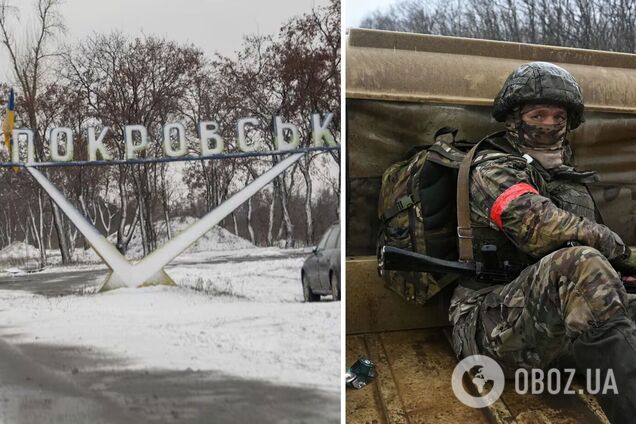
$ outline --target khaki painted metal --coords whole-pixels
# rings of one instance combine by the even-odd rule
[[[368,357],[375,363],[378,376],[370,385],[360,390],[347,390],[346,423],[396,423],[488,423],[486,417],[478,410],[465,406],[456,399],[449,384],[455,362],[452,352],[442,333],[436,330],[411,331],[374,334],[347,337],[346,359],[348,364],[352,363],[361,355]]]
[[[350,30],[347,54],[347,245],[347,255],[373,255],[377,225],[376,206],[382,172],[391,164],[403,158],[406,152],[415,145],[430,144],[435,131],[443,126],[451,125],[460,129],[460,138],[476,140],[503,127],[490,117],[492,101],[508,74],[520,64],[533,60],[549,60],[569,69],[581,83],[586,105],[586,122],[570,136],[575,153],[575,162],[578,168],[597,170],[601,181],[592,188],[605,222],[631,244],[636,242],[636,55],[513,43],[367,30]]]
[[[538,60],[547,61],[565,66],[578,80],[585,96],[586,109],[590,111],[636,113],[636,55],[577,49],[483,40],[369,30],[351,29],[347,52],[347,98],[440,103],[450,105],[464,105],[491,106],[505,78],[521,63]]]
[[[435,130],[446,125],[457,126],[463,139],[475,140],[502,127],[489,117],[492,101],[507,75],[521,63],[536,60],[550,61],[567,67],[581,83],[586,100],[587,122],[573,134],[576,165],[581,168],[598,170],[602,181],[592,189],[609,225],[631,242],[635,240],[636,202],[636,55],[479,40],[356,29],[350,31],[347,52],[347,264],[347,363],[351,364],[362,354],[377,363],[379,377],[369,386],[359,391],[347,390],[347,423],[453,423],[457,422],[534,423],[608,423],[593,397],[517,395],[509,388],[497,403],[484,411],[471,410],[456,400],[450,389],[450,377],[456,360],[441,326],[447,325],[447,299],[441,298],[421,309],[407,305],[386,289],[377,275],[374,254],[377,225],[376,207],[380,176],[388,165],[400,159],[415,145],[430,144]]]
[[[407,304],[396,294],[384,288],[384,284],[377,272],[377,260],[375,256],[349,258],[347,262],[347,293],[353,294],[346,297],[346,321],[348,334],[356,334],[376,332],[400,329],[410,329],[445,326],[449,325],[447,316],[448,306],[447,298],[439,296],[423,307]]]
[[[495,404],[482,410],[472,409],[459,402],[452,392],[450,382],[456,360],[443,332],[437,328],[419,330],[348,335],[346,342],[346,362],[351,365],[360,355],[369,358],[376,364],[377,378],[361,390],[347,389],[346,420],[349,424],[427,423],[444,424],[448,423],[553,424],[609,424],[594,399],[567,395],[517,395],[512,388],[513,382],[509,380],[503,395]]]

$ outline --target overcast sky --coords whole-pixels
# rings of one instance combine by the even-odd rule
[[[386,10],[391,5],[397,2],[397,0],[345,0],[346,6],[345,5],[346,21],[346,28],[358,27],[362,19],[371,12],[380,9]]]
[[[81,39],[94,32],[107,33],[113,30],[118,30],[131,35],[151,34],[182,42],[190,42],[200,47],[211,57],[216,51],[229,56],[239,48],[244,34],[270,34],[278,32],[282,24],[292,17],[310,11],[313,6],[326,6],[329,0],[270,0],[266,1],[242,0],[66,0],[61,9],[67,28],[65,39],[69,41]],[[18,5],[23,16],[32,15],[34,0],[13,0],[11,4]],[[0,78],[5,81],[9,77],[6,53],[3,47],[0,53]],[[24,36],[18,32],[15,36]]]

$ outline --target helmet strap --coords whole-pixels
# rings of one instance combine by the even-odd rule
[[[514,115],[517,133],[517,137],[518,137],[517,143],[522,144],[523,144],[524,137],[523,130],[523,123],[521,115],[521,108],[517,106],[514,110]]]

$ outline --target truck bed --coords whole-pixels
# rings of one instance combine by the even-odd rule
[[[466,406],[456,399],[451,388],[451,376],[457,361],[448,339],[449,330],[443,298],[427,307],[417,307],[406,304],[396,295],[385,289],[375,270],[376,264],[375,257],[353,257],[347,259],[347,318],[346,361],[349,366],[360,356],[366,356],[376,364],[377,378],[360,390],[346,389],[346,421],[353,424],[427,423],[547,423],[609,423],[596,401],[589,395],[517,395],[511,382],[507,382],[506,389],[501,398],[489,408],[475,409]]]
[[[430,145],[437,130],[445,126],[459,128],[459,139],[475,141],[504,127],[491,119],[492,104],[506,77],[522,63],[539,60],[552,62],[564,66],[580,81],[586,102],[586,124],[570,135],[577,168],[598,171],[600,182],[592,185],[591,190],[605,223],[630,244],[636,244],[635,160],[633,147],[636,143],[636,84],[636,55],[539,45],[360,29],[350,29],[348,37],[346,76],[346,159],[347,163],[346,202],[346,287],[347,364],[351,365],[361,354],[377,363],[378,378],[366,388],[346,391],[347,423],[480,423],[602,423],[607,421],[594,399],[580,395],[554,396],[517,395],[511,383],[499,401],[487,409],[475,410],[461,404],[452,393],[451,378],[456,359],[446,336],[450,328],[448,320],[448,297],[438,295],[424,307],[409,305],[384,287],[377,274],[375,257],[375,253],[379,224],[377,210],[382,174],[390,165],[399,161],[415,146]]]

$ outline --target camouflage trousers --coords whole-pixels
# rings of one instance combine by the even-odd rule
[[[492,286],[476,291],[460,286],[455,290],[451,303],[450,318],[454,325],[453,334],[453,346],[458,358],[475,354],[484,354],[498,361],[507,375],[512,375],[517,368],[546,368],[570,363],[570,352],[572,341],[583,332],[619,313],[628,313],[630,300],[618,275],[604,256],[591,247],[570,247],[553,252],[527,268],[514,280],[508,284]]]

